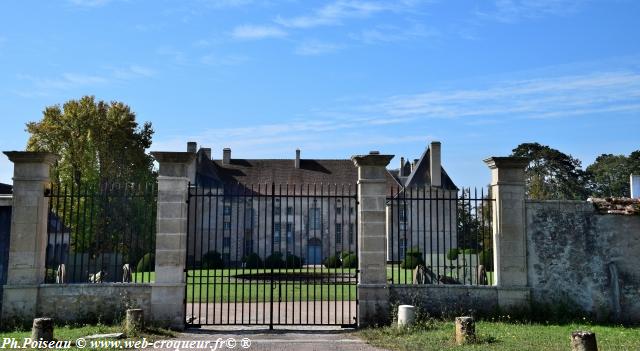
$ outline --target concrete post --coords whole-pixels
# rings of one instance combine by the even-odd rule
[[[359,271],[358,292],[358,327],[365,327],[380,324],[387,324],[389,317],[389,292],[387,284],[386,265],[385,205],[387,188],[386,183],[386,167],[394,155],[381,155],[377,152],[372,152],[368,155],[353,156],[352,159],[358,168],[358,235],[358,267]]]
[[[153,320],[163,325],[176,329],[183,329],[185,324],[184,305],[186,254],[187,237],[188,193],[189,173],[190,165],[195,158],[195,153],[189,152],[151,152],[159,164],[157,212],[157,223],[155,265],[155,281],[152,286],[151,305]]]
[[[492,195],[494,200],[493,225],[494,284],[500,287],[499,292],[499,304],[502,309],[526,303],[529,298],[527,275],[526,241],[525,222],[525,169],[528,163],[527,158],[515,157],[491,157],[484,161],[491,170],[492,177],[491,186]]]
[[[43,195],[50,184],[50,167],[58,157],[48,152],[33,152],[11,151],[5,153],[14,166],[11,229],[7,281],[3,291],[3,300],[2,319],[6,321],[13,320],[30,320],[37,316],[38,285],[44,283],[47,240],[47,227],[49,199]]]

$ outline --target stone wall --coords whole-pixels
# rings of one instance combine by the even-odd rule
[[[555,305],[562,304],[570,304],[602,320],[610,319],[631,322],[640,322],[640,216],[626,216],[606,214],[599,214],[591,203],[579,201],[526,201],[526,221],[528,268],[528,284],[532,290],[532,302],[537,303]]]
[[[122,319],[127,308],[142,308],[145,312],[146,317],[150,320],[151,304],[151,284],[144,284],[104,283],[100,284],[62,284],[58,285],[52,284],[40,285],[38,295],[38,315],[51,317],[58,321],[65,321],[116,322]]]

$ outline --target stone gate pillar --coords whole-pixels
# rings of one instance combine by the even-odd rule
[[[492,157],[484,160],[492,172],[491,190],[494,201],[493,212],[493,245],[494,267],[494,284],[498,286],[500,308],[506,308],[526,302],[529,298],[529,292],[527,278],[527,269],[525,219],[525,169],[528,163],[527,158],[515,157]]]
[[[47,242],[47,227],[49,204],[49,198],[45,196],[45,190],[50,186],[50,167],[58,157],[53,154],[44,152],[6,151],[5,154],[14,165],[12,210],[8,267],[6,284],[3,290],[2,319],[6,321],[15,320],[30,320],[37,316],[38,285],[44,283]]]
[[[185,275],[187,243],[187,231],[189,166],[195,158],[195,152],[151,152],[159,164],[156,237],[155,266],[155,281],[152,286],[151,305],[153,319],[160,324],[176,329],[184,329],[185,323],[184,305],[185,293]]]
[[[358,290],[358,326],[363,327],[387,323],[389,315],[389,292],[387,284],[386,263],[386,215],[385,208],[387,188],[386,179],[386,167],[394,155],[381,155],[373,150],[369,155],[361,155],[353,156],[352,159],[358,168],[358,249],[358,267],[359,271]]]

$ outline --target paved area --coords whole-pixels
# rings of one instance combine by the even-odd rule
[[[346,325],[355,323],[357,306],[355,301],[307,301],[297,302],[273,302],[273,324],[329,324]],[[212,303],[187,303],[186,316],[193,318],[193,324],[213,324],[218,325],[231,324],[269,324],[271,316],[271,303]]]
[[[372,347],[357,337],[352,329],[342,329],[338,327],[275,327],[273,331],[265,327],[247,327],[243,326],[237,327],[223,327],[217,326],[198,329],[189,329],[171,341],[175,343],[190,341],[200,342],[200,348],[189,348],[174,344],[165,350],[176,350],[176,346],[181,350],[247,350],[256,351],[260,350],[299,351],[322,351],[326,350],[335,351],[341,350],[348,351],[383,351],[383,349]]]

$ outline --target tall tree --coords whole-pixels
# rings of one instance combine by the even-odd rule
[[[146,121],[141,128],[136,121],[135,113],[131,111],[130,107],[120,102],[112,102],[96,101],[93,96],[85,96],[78,100],[70,100],[62,106],[56,105],[45,108],[42,120],[27,123],[27,131],[31,134],[26,147],[31,151],[47,151],[57,154],[60,158],[53,168],[53,176],[60,184],[105,184],[110,182],[141,183],[153,179],[153,159],[144,152],[150,147],[153,131],[151,124]]]
[[[581,168],[581,161],[556,149],[537,143],[523,143],[513,149],[512,156],[526,157],[530,161],[526,169],[527,191],[528,197],[534,199],[583,199],[587,197],[585,173]]]
[[[614,196],[615,197],[626,197],[630,196],[629,179],[630,174],[640,174],[640,150],[636,150],[628,156],[621,155],[603,154],[597,157],[593,164],[587,167],[586,171],[589,178],[589,190],[592,195],[598,197]]]

